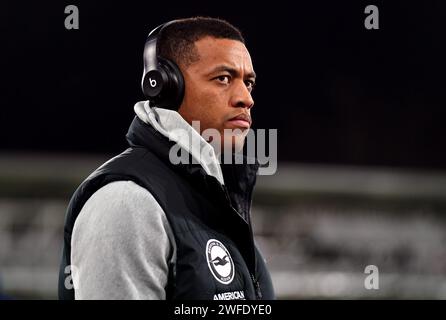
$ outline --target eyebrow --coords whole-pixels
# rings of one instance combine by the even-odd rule
[[[235,77],[240,75],[240,73],[235,68],[225,65],[220,65],[216,67],[210,72],[209,71],[209,75],[220,72],[224,71],[229,73],[231,76]],[[246,78],[256,78],[256,74],[253,70],[252,72],[248,72],[245,77]]]

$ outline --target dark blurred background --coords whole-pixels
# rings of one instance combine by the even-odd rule
[[[246,39],[258,78],[254,96],[256,104],[252,111],[255,128],[278,128],[278,173],[272,177],[260,177],[256,204],[258,238],[268,258],[273,260],[274,279],[280,297],[369,297],[371,293],[362,287],[364,265],[377,264],[385,267],[388,286],[370,297],[446,297],[446,255],[441,245],[446,239],[445,226],[446,186],[445,65],[446,2],[439,1],[316,1],[311,2],[207,1],[60,1],[56,2],[8,1],[2,3],[0,13],[1,120],[0,125],[0,284],[12,297],[55,298],[54,273],[57,267],[64,211],[70,196],[77,184],[102,161],[126,148],[125,133],[134,115],[133,104],[144,99],[140,87],[142,72],[142,50],[146,36],[153,27],[172,19],[200,15],[224,18],[240,28]],[[364,8],[371,3],[379,8],[379,30],[366,30]],[[79,9],[79,30],[67,30],[64,26],[66,5],[76,5]]]
[[[2,4],[1,16],[2,32],[2,98],[1,149],[11,151],[23,150],[56,152],[113,153],[125,147],[124,134],[133,115],[133,103],[144,98],[140,89],[142,70],[142,49],[146,35],[155,26],[170,19],[200,15],[208,15],[224,18],[240,28],[244,34],[259,78],[255,94],[256,106],[253,112],[256,128],[278,128],[280,133],[280,160],[315,163],[395,166],[445,169],[446,165],[444,110],[446,94],[444,77],[446,4],[442,1],[320,1],[297,3],[236,1],[232,2],[161,1],[115,2],[102,1],[18,2],[9,1]],[[66,30],[64,26],[64,7],[69,4],[77,4],[80,14],[80,30]],[[375,4],[379,9],[379,30],[366,30],[364,26],[366,4]]]

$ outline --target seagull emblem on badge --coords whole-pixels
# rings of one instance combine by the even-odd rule
[[[227,260],[228,256],[226,255],[222,258],[218,257],[218,256],[214,259],[212,261],[215,266],[222,266],[226,265],[229,261]]]

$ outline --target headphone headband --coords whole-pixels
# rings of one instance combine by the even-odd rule
[[[150,71],[150,70],[154,70],[158,68],[158,49],[157,45],[158,39],[162,32],[164,28],[178,20],[173,20],[162,24],[153,29],[149,34],[147,38],[145,43],[144,56],[144,72],[146,73]]]

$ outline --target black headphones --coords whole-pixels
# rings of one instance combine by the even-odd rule
[[[142,89],[144,94],[149,100],[153,106],[176,110],[178,109],[183,99],[184,93],[184,78],[178,66],[172,61],[158,56],[158,46],[157,41],[164,28],[176,21],[172,20],[157,27],[150,32],[145,43],[143,58],[144,62],[144,72],[142,80]]]

